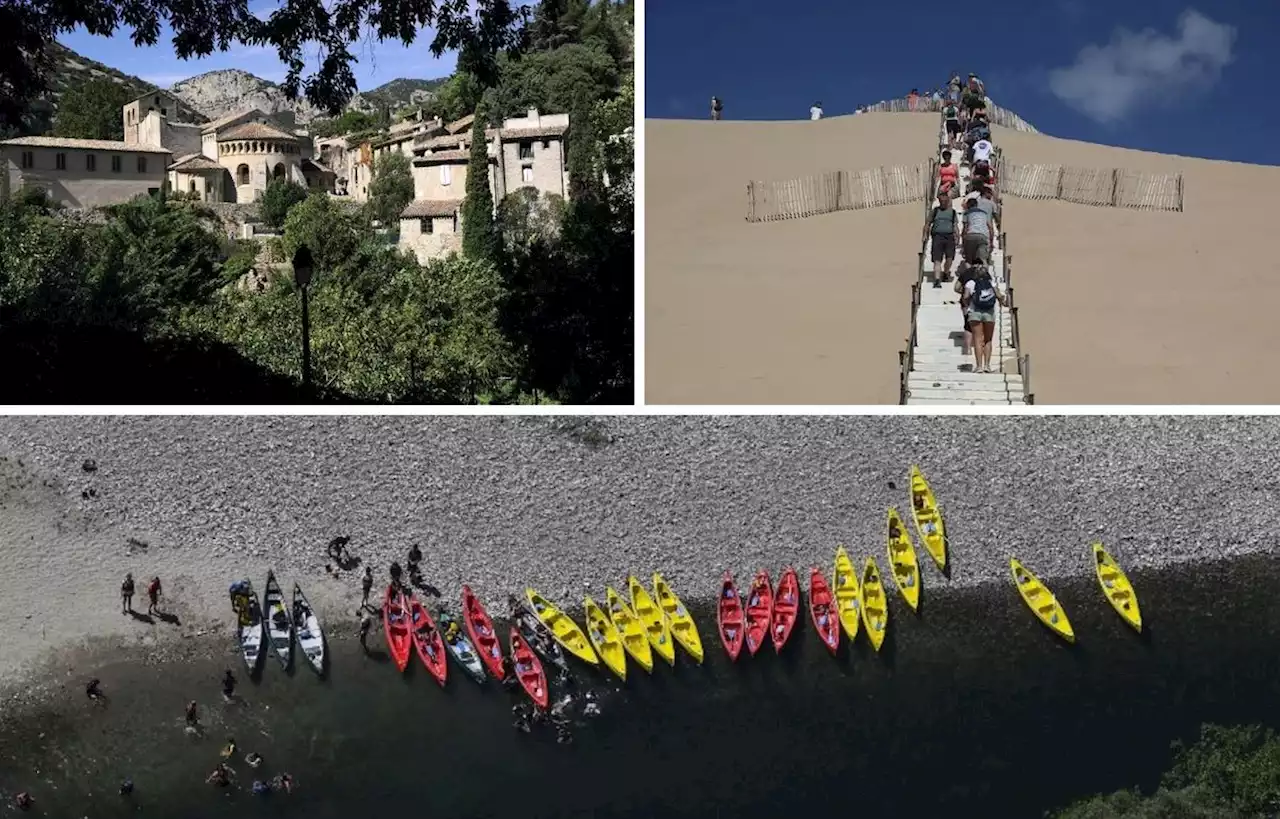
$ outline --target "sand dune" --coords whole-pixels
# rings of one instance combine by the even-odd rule
[[[914,204],[759,225],[744,222],[745,184],[750,179],[785,179],[824,171],[925,162],[935,146],[938,122],[933,114],[872,114],[810,122],[767,123],[647,121],[646,376],[649,403],[894,403],[897,398],[897,350],[904,345],[921,215]],[[1033,356],[1032,387],[1039,403],[1280,403],[1280,374],[1268,358],[1280,337],[1269,304],[1280,294],[1280,263],[1265,241],[1274,230],[1268,195],[1280,181],[1280,168],[1167,156],[995,128],[994,138],[1010,164],[1043,163],[1185,174],[1185,213],[1154,213],[1005,198],[1005,215],[1021,322],[1022,351]]]

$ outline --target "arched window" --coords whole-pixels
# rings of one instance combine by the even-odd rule
[[[247,164],[240,164],[237,169],[237,185],[248,185],[250,181],[250,172]]]
[[[281,180],[285,178],[285,167],[283,163],[277,163],[273,170],[273,178],[277,180]]]

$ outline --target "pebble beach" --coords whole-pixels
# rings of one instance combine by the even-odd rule
[[[726,567],[741,575],[762,567],[828,565],[836,543],[883,561],[883,520],[888,505],[906,506],[906,471],[913,462],[921,467],[942,505],[951,540],[951,578],[925,568],[925,588],[1007,582],[1008,558],[1014,554],[1046,580],[1088,572],[1087,545],[1101,539],[1129,569],[1273,551],[1272,504],[1280,484],[1280,419],[1262,417],[302,417],[64,417],[0,418],[0,555],[8,572],[0,613],[7,625],[0,678],[9,688],[31,678],[27,673],[83,645],[164,645],[230,631],[227,584],[240,576],[260,581],[273,568],[285,586],[301,582],[331,633],[354,627],[360,585],[355,573],[326,574],[325,544],[340,535],[383,583],[387,565],[420,542],[425,576],[450,601],[467,582],[495,612],[509,593],[530,585],[570,606],[634,573],[662,571],[687,600],[711,598]],[[176,622],[142,623],[121,614],[117,590],[125,572],[165,579],[165,608]]]

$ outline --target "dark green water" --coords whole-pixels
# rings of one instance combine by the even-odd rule
[[[797,631],[786,655],[726,663],[705,610],[700,618],[709,661],[701,668],[684,663],[635,679],[603,700],[603,714],[578,727],[574,745],[558,746],[550,732],[520,735],[510,727],[509,707],[516,699],[492,682],[483,689],[452,671],[449,687],[441,691],[419,667],[400,678],[388,663],[365,659],[348,641],[334,641],[331,676],[322,682],[302,668],[288,678],[269,656],[261,682],[242,686],[246,705],[225,707],[218,700],[217,676],[234,658],[151,665],[138,657],[97,671],[113,701],[105,711],[87,705],[77,675],[63,699],[37,714],[11,715],[0,739],[0,788],[32,790],[46,816],[271,816],[352,817],[376,807],[440,816],[700,816],[786,810],[1032,817],[1083,794],[1155,782],[1168,761],[1170,740],[1193,737],[1200,722],[1275,722],[1280,691],[1274,636],[1280,626],[1279,567],[1269,558],[1248,558],[1201,568],[1135,574],[1150,633],[1139,639],[1104,603],[1092,578],[1053,583],[1077,630],[1078,645],[1069,648],[1039,626],[1008,583],[953,593],[935,573],[927,574],[922,617],[894,605],[886,650],[878,657],[860,645],[832,660],[809,628]],[[244,790],[220,791],[202,783],[226,734],[267,757],[266,772],[289,770],[300,783],[294,795],[259,798]],[[209,735],[199,741],[183,736],[182,704],[191,697],[202,701]],[[124,801],[114,790],[125,774],[138,783],[133,800]],[[618,688],[584,672],[583,686]],[[252,777],[242,761],[235,766],[245,786]]]

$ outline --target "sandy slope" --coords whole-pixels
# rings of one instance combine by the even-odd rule
[[[923,204],[913,204],[762,224],[746,223],[746,184],[750,179],[783,180],[837,169],[922,163],[936,150],[937,116],[871,113],[812,122],[646,121],[646,398],[649,403],[895,403],[897,399],[897,352],[908,331],[909,285],[913,281]]]
[[[877,114],[785,123],[646,121],[646,221],[647,399],[653,403],[895,403],[897,350],[903,346],[921,208],[909,205],[751,226],[743,220],[747,179],[784,179],[823,171],[926,161],[938,131],[934,114]],[[1280,183],[1280,168],[1159,155],[995,128],[994,137],[1008,161],[1184,174],[1187,194],[1184,214],[1143,212],[1006,198],[1005,207],[1024,347],[1033,359],[1033,388],[1040,403],[1280,403],[1280,368],[1269,362],[1280,336],[1273,308],[1280,295],[1280,265],[1270,241],[1279,226],[1271,202]]]

